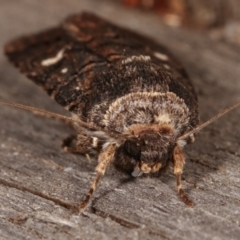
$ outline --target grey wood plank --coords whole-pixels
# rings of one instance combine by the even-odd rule
[[[88,213],[83,216],[73,214],[64,208],[57,205],[53,202],[37,196],[26,191],[27,192],[20,191],[15,188],[0,186],[0,198],[1,202],[0,217],[0,239],[110,239],[109,236],[113,239],[125,239],[129,237],[133,239],[140,234],[131,229],[121,226],[108,218],[103,219],[95,214]],[[146,233],[140,231],[141,235],[145,237]]]

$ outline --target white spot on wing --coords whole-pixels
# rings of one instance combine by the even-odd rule
[[[170,66],[166,64],[163,64],[163,67],[166,69],[170,69]]]
[[[65,49],[61,49],[56,55],[55,57],[46,59],[41,62],[41,65],[47,67],[57,63],[58,62],[63,58],[63,56]]]
[[[67,68],[63,68],[61,71],[61,73],[67,73],[68,71],[68,69]]]
[[[159,52],[154,52],[154,56],[159,59],[163,61],[168,61],[169,60],[168,56]]]

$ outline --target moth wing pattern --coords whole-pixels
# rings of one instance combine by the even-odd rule
[[[181,177],[185,160],[181,149],[187,141],[177,143],[178,137],[187,132],[198,124],[198,109],[197,98],[189,77],[182,66],[167,49],[148,38],[114,25],[90,13],[83,13],[68,17],[61,25],[43,32],[14,40],[5,46],[5,53],[18,69],[42,88],[61,105],[81,119],[85,118],[87,127],[83,129],[83,123],[81,123],[76,146],[84,142],[78,139],[85,133],[90,144],[86,149],[93,148],[100,150],[96,170],[97,174],[85,199],[79,207],[80,211],[87,206],[98,184],[100,177],[104,175],[108,165],[113,161],[117,165],[132,173],[135,177],[144,174],[160,172],[161,168],[166,166],[168,161],[173,159],[179,196],[189,207],[193,204],[187,197],[182,188]],[[94,125],[94,129],[90,129],[89,125]]]
[[[61,26],[46,31],[41,33],[21,38],[11,42],[5,46],[5,51],[9,59],[23,73],[41,87],[62,106],[74,113],[87,117],[89,111],[98,103],[107,99],[111,102],[110,91],[116,99],[119,89],[114,86],[110,86],[111,79],[118,78],[119,84],[126,85],[121,79],[125,77],[118,74],[121,63],[126,59],[136,56],[149,56],[152,62],[161,68],[165,68],[162,72],[169,72],[168,91],[173,92],[178,96],[184,100],[190,111],[190,122],[191,126],[196,126],[198,122],[197,98],[191,83],[185,71],[182,66],[172,55],[167,49],[148,38],[114,25],[90,13],[83,13],[68,17]],[[123,92],[120,94],[126,94],[134,90],[136,83],[129,82],[129,86],[122,86]],[[139,73],[144,78],[144,73],[139,68]]]
[[[65,29],[61,28],[54,28],[41,33],[18,39],[5,46],[5,51],[11,62],[13,62],[16,67],[30,79],[40,86],[53,98],[62,106],[73,112],[75,106],[81,107],[81,103],[78,98],[82,95],[82,89],[78,89],[78,82],[82,80],[83,81],[94,77],[95,73],[94,72],[101,71],[106,68],[106,61],[99,56],[95,55],[91,50],[87,49],[83,43],[76,41],[67,35]],[[55,64],[47,66],[43,66],[43,61],[47,59],[53,59],[61,50],[65,56]]]

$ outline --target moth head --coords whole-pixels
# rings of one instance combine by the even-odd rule
[[[160,125],[148,124],[142,125],[136,125],[131,128],[131,132],[128,136],[124,143],[123,148],[126,155],[136,161],[136,165],[132,174],[137,176],[142,173],[157,172],[161,167],[165,166],[175,143],[175,139],[173,130],[171,126],[167,124]]]

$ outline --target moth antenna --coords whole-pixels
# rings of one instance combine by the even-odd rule
[[[73,119],[69,117],[52,112],[51,112],[41,109],[29,106],[17,103],[4,100],[0,99],[0,103],[1,103],[15,107],[27,110],[33,112],[37,112],[41,113],[54,117],[72,122],[76,122],[80,124],[85,127],[93,129],[99,130],[99,128],[95,126],[82,121],[81,120]]]
[[[177,140],[181,140],[185,139],[191,135],[196,133],[218,119],[219,118],[221,117],[230,111],[234,109],[240,105],[240,101],[238,101],[238,102],[231,106],[227,108],[210,119],[204,123],[187,133],[179,137]]]
[[[109,131],[106,130],[89,123],[76,119],[52,112],[51,112],[41,109],[25,105],[9,101],[1,99],[0,98],[0,103],[2,103],[11,106],[27,110],[33,112],[37,112],[54,117],[65,120],[71,122],[75,122],[79,124],[83,127],[88,129],[93,130],[101,131],[107,134],[112,137],[117,138],[121,138],[121,134],[119,134]]]

